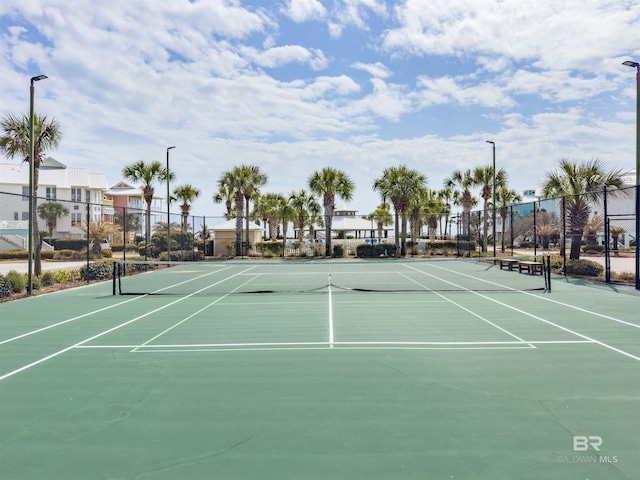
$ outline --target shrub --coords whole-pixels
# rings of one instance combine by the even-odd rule
[[[40,282],[42,286],[46,287],[48,286],[52,286],[55,282],[55,278],[52,272],[48,271],[44,271],[46,272],[43,272],[40,278]]]
[[[586,276],[592,276],[597,277],[602,275],[604,271],[604,267],[598,263],[588,260],[581,259],[577,260],[568,260],[566,267],[567,274]]]
[[[356,255],[359,257],[373,258],[377,257],[386,256],[390,257],[395,256],[396,248],[394,244],[378,244],[374,245],[364,244],[359,244],[356,249]]]
[[[10,296],[12,292],[12,287],[11,283],[4,275],[0,275],[0,298],[5,298]]]
[[[334,251],[333,252],[332,256],[337,258],[340,257],[344,257],[344,246],[342,245],[333,245],[332,250]]]
[[[113,264],[110,262],[100,262],[96,263],[92,263],[87,266],[86,265],[80,268],[80,278],[84,280],[103,280],[111,277],[113,269]]]
[[[10,270],[7,275],[7,280],[10,282],[12,291],[14,293],[19,293],[25,290],[26,286],[25,276],[22,274],[14,270]]]
[[[113,256],[112,250],[110,249],[102,249],[101,253],[104,258],[112,258]]]
[[[87,239],[68,239],[62,238],[60,239],[56,239],[52,241],[52,243],[56,250],[64,250],[62,249],[80,251],[87,248]]]
[[[71,283],[75,281],[79,278],[79,274],[78,270],[70,269],[72,270],[58,270],[53,273],[55,282],[64,284]]]
[[[268,241],[270,242],[259,242],[255,245],[256,251],[264,256],[267,252],[274,256],[281,256],[283,253],[283,247],[282,242],[274,242]]]
[[[587,245],[583,247],[582,248],[582,252],[587,254],[592,253],[602,253],[604,250],[604,245]]]
[[[24,260],[28,259],[28,253],[25,249],[25,251],[0,251],[0,259],[13,260]],[[50,259],[54,258],[54,250],[45,250],[41,252],[41,259]]]

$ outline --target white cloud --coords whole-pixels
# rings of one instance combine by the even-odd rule
[[[380,62],[376,62],[375,64],[366,64],[361,62],[357,62],[352,65],[353,68],[365,71],[375,77],[380,78],[385,78],[390,77],[391,73],[385,65]]]
[[[247,59],[262,67],[270,68],[274,68],[282,66],[292,62],[307,63],[315,70],[320,70],[326,68],[327,64],[327,60],[322,51],[317,49],[310,50],[298,45],[285,45],[271,48],[261,51],[251,47],[242,47],[239,52]]]
[[[383,46],[390,50],[400,50],[419,54],[442,55],[488,55],[506,58],[517,62],[530,61],[538,68],[557,69],[602,70],[601,59],[619,51],[635,51],[640,43],[640,29],[636,28],[640,20],[640,3],[627,1],[571,0],[560,2],[523,2],[519,0],[504,0],[500,2],[478,2],[474,0],[434,0],[427,2],[419,0],[408,0],[394,8],[395,17],[400,23],[400,28],[389,28],[384,35]]]
[[[492,83],[472,83],[462,78],[446,77],[433,78],[425,77],[420,77],[418,81],[419,90],[414,93],[420,106],[424,107],[453,103],[466,107],[472,105],[495,108],[505,108],[513,106],[515,102],[507,94],[504,88]]]
[[[301,23],[311,20],[318,20],[324,18],[327,12],[325,8],[319,0],[290,0],[288,4],[288,8],[286,9],[286,13],[294,22]]]

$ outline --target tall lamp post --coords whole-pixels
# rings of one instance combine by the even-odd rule
[[[170,251],[170,198],[171,200],[170,193],[170,185],[169,162],[169,151],[177,146],[171,146],[166,149],[166,172],[167,176],[166,180],[167,186],[167,245],[168,261],[171,261]]]
[[[28,295],[32,295],[33,285],[33,254],[34,242],[33,221],[35,212],[35,208],[34,204],[36,200],[35,196],[34,187],[34,136],[33,132],[34,128],[34,82],[49,78],[44,75],[39,75],[31,78],[30,83],[30,96],[29,139],[29,204],[28,241],[28,276],[27,291]]]
[[[636,275],[635,288],[640,291],[640,220],[638,217],[640,214],[640,63],[631,61],[626,61],[622,64],[637,69],[637,76],[636,111],[636,164],[635,168],[636,174],[636,202],[635,211],[636,215],[635,228],[635,273]]]
[[[486,141],[486,143],[492,144],[493,156],[493,168],[492,191],[492,223],[493,245],[493,257],[496,258],[496,147],[494,141]]]

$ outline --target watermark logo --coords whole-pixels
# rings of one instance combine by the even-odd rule
[[[590,450],[594,452],[600,452],[603,444],[603,440],[601,436],[589,435],[575,435],[573,438],[573,452],[586,452]],[[595,463],[618,463],[618,455],[603,455],[597,454],[595,455],[584,455],[558,456],[558,463]]]
[[[583,451],[587,451],[590,447],[596,451],[600,451],[600,447],[603,442],[602,438],[599,436],[583,436],[577,435],[573,437],[573,452]]]

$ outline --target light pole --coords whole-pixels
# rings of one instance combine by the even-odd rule
[[[496,147],[494,141],[486,141],[486,143],[492,144],[493,156],[493,166],[492,193],[492,223],[493,245],[493,257],[496,258]]]
[[[170,189],[170,185],[169,162],[169,151],[177,147],[171,146],[166,149],[166,172],[167,176],[166,180],[167,186],[167,250],[168,256],[167,260],[171,262],[170,249]]]
[[[640,215],[640,63],[631,61],[626,61],[622,64],[637,69],[637,75],[636,110],[636,164],[635,168],[636,172],[636,182],[635,229],[635,259],[636,261],[635,270],[636,277],[635,288],[640,291],[640,218],[637,217]]]
[[[34,242],[33,221],[35,212],[35,208],[34,204],[36,200],[34,189],[34,140],[33,136],[34,124],[34,82],[49,78],[44,75],[39,75],[31,78],[30,83],[30,106],[29,129],[29,211],[28,234],[28,276],[27,291],[28,295],[32,295],[33,283],[33,254]]]

